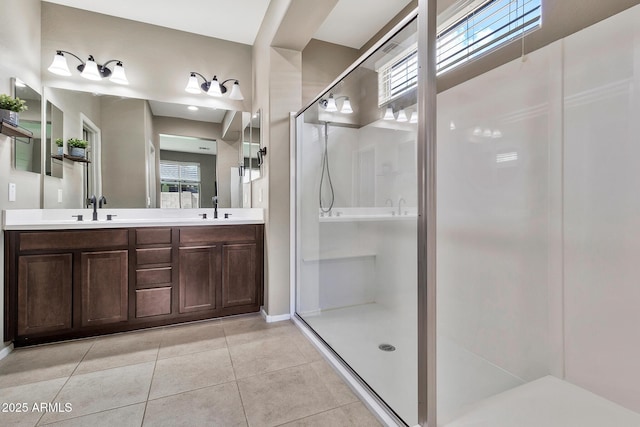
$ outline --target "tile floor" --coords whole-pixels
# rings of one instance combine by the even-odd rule
[[[17,349],[0,362],[0,426],[34,426],[172,426],[375,426],[380,424],[291,322],[266,323],[258,314],[235,317],[34,347]],[[39,407],[44,403],[53,403],[48,409]]]

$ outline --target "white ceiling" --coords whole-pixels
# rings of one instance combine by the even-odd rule
[[[49,2],[113,16],[231,41],[252,45],[259,29],[269,4],[269,0],[171,0],[136,1],[131,0],[43,0]],[[410,0],[340,0],[314,36],[318,39],[358,49],[374,35],[392,18],[410,2]]]
[[[197,111],[188,110],[187,105],[155,101],[148,100],[150,107],[154,116],[175,117],[189,120],[193,120],[214,123],[222,123],[227,110],[214,108],[198,107]]]
[[[181,136],[160,134],[160,149],[165,150],[181,152],[186,152],[198,154],[213,155],[217,155],[217,145],[216,140],[213,140],[197,138]]]
[[[410,2],[410,0],[340,0],[315,34],[313,38],[333,43],[359,49]]]
[[[259,29],[268,6],[270,0],[155,0],[151,1],[129,0],[44,0],[49,2],[122,18],[226,40],[252,45]]]

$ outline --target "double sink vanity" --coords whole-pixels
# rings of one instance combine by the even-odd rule
[[[86,209],[54,209],[8,210],[3,212],[3,226],[5,238],[5,320],[4,341],[13,341],[18,346],[96,335],[259,311],[263,297],[263,254],[264,224],[263,209],[223,209],[215,220],[213,209],[100,209],[97,220],[91,220],[93,211]]]

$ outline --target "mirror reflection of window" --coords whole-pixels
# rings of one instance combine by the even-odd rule
[[[172,135],[160,134],[160,167],[159,171],[160,191],[160,208],[180,208],[187,209],[191,208],[212,207],[212,198],[217,195],[217,177],[216,173],[217,147],[216,140]]]
[[[200,208],[201,179],[200,163],[189,163],[164,160],[160,160],[161,204],[161,208]]]

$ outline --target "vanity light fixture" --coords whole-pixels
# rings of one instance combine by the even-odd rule
[[[122,61],[115,59],[110,60],[101,65],[97,63],[91,54],[84,63],[81,58],[70,52],[62,50],[57,50],[51,65],[47,69],[54,74],[65,76],[72,76],[68,66],[66,58],[63,54],[68,54],[79,60],[81,64],[77,68],[81,73],[81,77],[94,81],[98,81],[108,77],[111,82],[119,84],[128,85],[129,83],[126,77]],[[112,70],[106,66],[113,62],[116,63]]]
[[[325,111],[330,112],[339,112],[345,114],[352,114],[353,110],[348,96],[342,96],[334,97],[334,95],[330,93],[328,98],[323,98],[319,100],[319,104]],[[337,105],[337,101],[343,99],[344,101],[339,109]]]
[[[217,76],[214,76],[212,80],[208,81],[202,74],[195,72],[191,72],[185,91],[189,93],[199,94],[203,91],[212,96],[221,96],[230,90],[224,85],[227,83],[233,81],[233,85],[231,87],[228,99],[240,101],[244,99],[239,86],[239,81],[233,78],[225,80],[221,83],[218,81]],[[200,84],[198,76],[202,78],[204,82]]]

